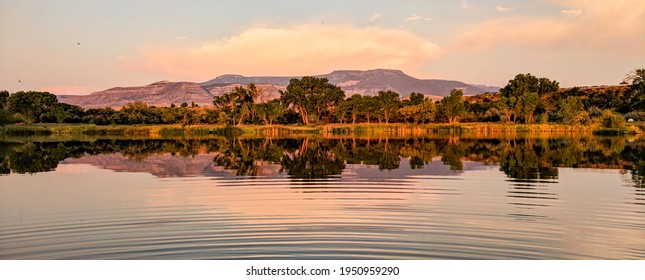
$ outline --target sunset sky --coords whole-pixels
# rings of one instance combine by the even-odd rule
[[[66,1],[0,0],[0,90],[41,90],[59,94],[85,94],[117,86],[145,85],[161,80],[203,82],[224,74],[261,75],[311,75],[328,73],[334,70],[363,70],[379,68],[399,69],[418,78],[454,79],[470,83],[502,86],[517,73],[530,73],[559,81],[562,86],[617,84],[633,69],[645,67],[645,0],[532,0],[510,1],[495,0],[421,1],[285,1],[148,1],[136,0],[114,1]]]

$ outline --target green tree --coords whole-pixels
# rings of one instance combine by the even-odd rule
[[[57,123],[63,123],[68,117],[67,113],[62,107],[58,106],[53,106],[51,110],[51,114],[55,117]]]
[[[15,120],[9,111],[4,109],[0,109],[0,126],[4,126],[5,125],[14,123]]]
[[[442,114],[447,118],[449,123],[454,123],[458,122],[460,117],[466,114],[463,98],[463,91],[459,89],[454,89],[450,91],[450,95],[443,98],[440,102],[440,109]]]
[[[149,107],[145,102],[138,100],[133,102],[127,103],[120,111],[125,118],[125,124],[138,124],[155,123],[154,117],[150,117]]]
[[[609,110],[604,110],[601,115],[600,120],[602,127],[606,128],[623,129],[626,127],[626,123],[624,118],[620,115]]]
[[[291,79],[291,80],[285,91],[280,91],[280,99],[283,105],[288,108],[293,108],[301,117],[302,122],[307,125],[312,121],[317,122],[325,115],[329,115],[335,106],[339,104],[345,97],[344,91],[337,86],[330,83],[327,78],[320,78],[307,76],[300,79]]]
[[[198,123],[199,121],[199,116],[196,111],[192,108],[182,107],[184,108],[180,108],[180,113],[182,117],[181,122],[182,127],[189,127]]]
[[[279,103],[281,102],[277,99],[267,102],[258,104],[254,104],[255,110],[259,116],[259,117],[263,119],[265,124],[271,125],[280,117],[284,114],[284,107]]]
[[[379,107],[380,105],[378,100],[373,96],[364,96],[361,101],[362,101],[361,104],[360,109],[362,113],[365,117],[367,121],[368,125],[369,124],[371,119],[373,119],[373,117],[378,117],[379,111],[378,113]]]
[[[559,90],[559,83],[556,81],[552,81],[546,78],[538,78],[528,73],[526,74],[517,74],[514,79],[510,80],[507,85],[500,90],[501,95],[500,100],[501,104],[498,108],[503,111],[509,121],[515,122],[516,118],[521,115],[527,116],[531,108],[534,110],[538,106],[533,107],[531,102],[529,108],[525,108],[524,96],[528,97],[527,101],[534,101],[533,96],[524,95],[530,93],[535,93],[538,95],[538,99],[546,93],[555,92]],[[534,112],[530,112],[531,116]]]
[[[22,114],[25,118],[28,125],[34,122],[41,122],[45,119],[52,107],[58,103],[57,97],[54,95],[47,92],[40,92],[30,91],[26,92],[20,91],[9,96],[8,101],[9,106],[8,107],[11,112]]]
[[[347,104],[349,112],[348,112],[351,117],[353,125],[355,122],[356,124],[357,117],[361,114],[363,105],[363,96],[359,94],[354,94],[354,95],[343,101],[343,102]]]
[[[435,120],[436,112],[436,108],[434,103],[430,98],[426,98],[422,104],[416,105],[421,107],[419,114],[415,115],[414,118],[415,123],[424,123],[431,122]]]
[[[409,121],[414,121],[414,117],[418,115],[421,111],[421,106],[415,105],[406,105],[408,106],[404,106],[399,109],[399,112],[402,116],[405,123]]]
[[[631,111],[645,111],[645,68],[640,68],[642,69],[637,69],[633,71],[627,76],[627,80],[631,81],[630,94],[630,101],[629,99],[630,107]]]
[[[434,103],[431,99],[427,98],[422,102],[414,105],[410,105],[404,106],[399,109],[399,113],[402,115],[403,119],[406,123],[410,121],[419,124],[430,122],[435,120],[436,109]]]
[[[560,112],[564,118],[564,122],[569,123],[573,122],[573,121],[584,109],[582,101],[580,97],[574,96],[568,96],[567,98],[562,100],[560,107]]]
[[[221,96],[214,97],[213,103],[215,107],[220,109],[229,117],[232,124],[239,125],[253,118],[255,112],[253,107],[254,101],[258,94],[258,90],[254,83],[250,83],[246,88],[241,86],[236,87],[233,91],[226,93]]]
[[[423,103],[424,101],[424,95],[420,93],[412,92],[409,97],[409,101],[411,105],[419,105]]]
[[[522,105],[521,108],[525,123],[532,123],[533,121],[533,115],[535,111],[539,104],[540,100],[538,93],[532,92],[525,92],[521,98]]]
[[[627,75],[627,80],[632,82],[630,83],[633,85],[641,85],[645,84],[645,68],[639,68],[641,69],[636,69],[631,72]]]
[[[346,99],[342,101],[334,108],[333,113],[336,118],[337,119],[342,123],[344,124],[346,119],[349,117],[350,110],[352,105],[350,99]]]
[[[385,120],[386,123],[389,123],[390,119],[395,115],[399,108],[401,103],[399,94],[395,92],[391,91],[379,91],[376,98],[380,106],[380,111]]]
[[[7,109],[8,107],[8,101],[9,95],[10,95],[8,91],[4,90],[2,91],[0,91],[0,109]]]

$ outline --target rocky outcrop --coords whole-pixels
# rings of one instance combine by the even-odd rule
[[[117,87],[83,96],[64,95],[58,96],[60,102],[77,105],[86,108],[94,108],[111,107],[117,109],[122,107],[128,103],[139,100],[144,102],[150,106],[155,106],[160,107],[165,106],[169,106],[173,103],[179,105],[184,102],[190,103],[193,102],[199,105],[212,105],[213,96],[209,92],[196,83],[188,82],[175,82],[161,81],[146,86],[124,87]]]

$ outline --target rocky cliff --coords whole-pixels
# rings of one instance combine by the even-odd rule
[[[212,105],[213,95],[196,83],[188,82],[175,82],[161,81],[146,86],[124,87],[117,87],[83,96],[65,95],[58,96],[59,101],[80,106],[84,108],[100,108],[105,107],[120,108],[130,102],[139,100],[144,102],[150,106],[169,106],[173,103],[179,105],[183,102],[194,102],[199,105]]]

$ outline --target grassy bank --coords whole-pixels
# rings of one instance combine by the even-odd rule
[[[150,137],[155,138],[193,136],[224,136],[267,137],[313,135],[327,136],[358,135],[390,136],[394,137],[417,136],[441,134],[490,134],[539,133],[594,133],[611,135],[630,134],[642,134],[645,127],[641,124],[631,124],[625,129],[618,129],[604,130],[596,125],[585,126],[557,124],[527,124],[493,123],[432,124],[425,124],[421,125],[396,123],[398,124],[337,124],[310,126],[288,125],[277,125],[269,126],[253,125],[233,126],[211,125],[198,125],[187,127],[183,127],[179,125],[108,125],[104,126],[81,124],[45,124],[25,125],[19,124],[0,127],[0,135],[9,136],[25,136],[44,135],[61,136],[72,135],[105,136]]]

